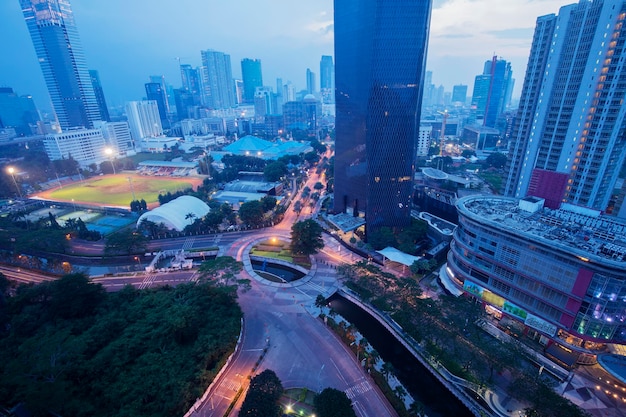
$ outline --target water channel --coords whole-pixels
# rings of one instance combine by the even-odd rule
[[[333,309],[344,318],[355,325],[373,348],[378,352],[383,360],[392,364],[396,375],[413,398],[420,402],[424,405],[426,414],[430,417],[445,417],[449,416],[462,417],[473,417],[472,413],[444,386],[382,325],[365,311],[355,304],[339,295],[336,294],[330,297],[329,301]]]
[[[266,261],[252,260],[251,264],[255,272],[264,278],[274,282],[291,282],[303,278],[306,274],[294,268],[291,268],[287,266]]]

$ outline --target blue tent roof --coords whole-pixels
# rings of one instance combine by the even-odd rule
[[[223,150],[237,154],[245,154],[246,152],[255,153],[261,151],[261,152],[270,147],[273,146],[273,143],[259,138],[251,135],[248,135],[241,138],[235,142],[226,146]]]

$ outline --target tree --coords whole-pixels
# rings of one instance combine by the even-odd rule
[[[84,317],[91,315],[104,299],[104,290],[101,285],[92,283],[86,275],[82,273],[66,274],[51,285],[50,309],[53,315],[65,319]]]
[[[504,154],[496,152],[491,154],[487,157],[485,161],[485,165],[488,167],[492,167],[500,169],[504,167],[505,166],[507,162],[507,158]]]
[[[396,240],[393,231],[390,227],[381,227],[376,229],[370,233],[368,239],[368,243],[376,250],[380,250],[385,248],[389,246],[396,246]]]
[[[106,240],[104,253],[108,255],[115,254],[126,254],[141,253],[146,251],[148,239],[143,234],[131,229],[124,229],[108,236]]]
[[[315,408],[319,417],[357,417],[352,407],[351,401],[344,392],[333,388],[325,388],[322,392],[315,396],[314,403]]]
[[[291,234],[291,251],[296,254],[309,255],[317,253],[319,249],[324,248],[324,243],[322,237],[322,228],[318,223],[311,219],[293,223]]]
[[[275,162],[268,163],[265,167],[263,171],[264,176],[265,180],[269,182],[273,182],[280,181],[281,178],[287,174],[287,167],[285,163],[281,161],[273,161]]]
[[[268,212],[272,210],[276,207],[277,201],[278,200],[274,197],[269,195],[265,195],[260,201],[261,201],[262,209],[264,213]]]
[[[255,200],[243,203],[239,209],[239,217],[242,222],[251,226],[255,226],[260,225],[263,220],[264,215],[262,206],[261,202]]]
[[[243,267],[242,263],[229,256],[221,256],[214,259],[205,261],[200,265],[199,270],[201,278],[220,285],[229,286],[230,280],[234,279],[237,274],[242,271]]]
[[[279,403],[280,398],[283,392],[283,387],[281,382],[274,371],[268,369],[259,374],[251,379],[248,392],[239,412],[239,416],[258,417],[279,417],[282,413],[281,407]]]
[[[467,150],[463,150],[461,154],[462,157],[468,159],[476,155],[474,151],[473,150],[465,149]]]
[[[314,152],[308,152],[304,154],[304,160],[310,164],[314,164],[318,162],[320,158],[318,154],[317,153],[313,151]]]
[[[322,190],[324,187],[324,185],[320,182],[319,181],[314,184],[313,188],[318,191]]]

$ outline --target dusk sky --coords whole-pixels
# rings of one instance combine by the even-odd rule
[[[264,84],[275,87],[277,76],[290,81],[300,90],[306,87],[305,76],[306,68],[310,68],[319,76],[320,55],[333,55],[333,0],[70,0],[89,68],[98,70],[109,106],[122,105],[125,101],[142,99],[145,94],[144,85],[150,75],[165,75],[167,82],[178,88],[181,82],[177,59],[194,66],[200,65],[200,50],[212,49],[231,54],[233,77],[241,77],[241,58],[261,58]],[[511,62],[516,83],[514,97],[519,96],[522,84],[536,17],[557,12],[562,5],[573,3],[559,0],[435,0],[433,4],[427,69],[433,71],[433,83],[450,91],[455,84],[467,84],[471,95],[474,77],[482,71],[483,65],[494,53]],[[43,78],[18,0],[1,0],[0,5],[0,86],[13,87],[18,94],[32,94],[39,108],[50,109],[49,99]]]

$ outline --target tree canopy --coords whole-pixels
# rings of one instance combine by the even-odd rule
[[[357,417],[352,407],[350,400],[344,392],[333,388],[327,388],[314,397],[314,405],[319,417]]]
[[[268,369],[262,372],[251,379],[249,389],[246,396],[239,413],[240,416],[255,417],[278,417],[282,415],[282,410],[279,401],[283,393],[283,387],[281,382],[274,371]]]
[[[91,283],[83,274],[72,274],[58,280],[37,285],[21,285],[0,304],[0,392],[0,404],[9,408],[21,402],[33,416],[55,415],[74,416],[160,416],[183,415],[208,386],[234,348],[240,329],[241,312],[232,294],[206,284],[181,284],[175,288],[167,287],[139,291],[129,286],[116,293],[105,293],[100,285]]]
[[[259,201],[253,200],[255,201],[249,201],[242,204],[239,209],[239,217],[242,222],[251,226],[256,226],[261,224],[264,216],[263,207],[262,203]]]
[[[319,249],[324,248],[324,243],[322,237],[322,228],[318,223],[311,219],[293,223],[291,234],[291,251],[296,254],[307,255],[311,255],[317,253]]]

